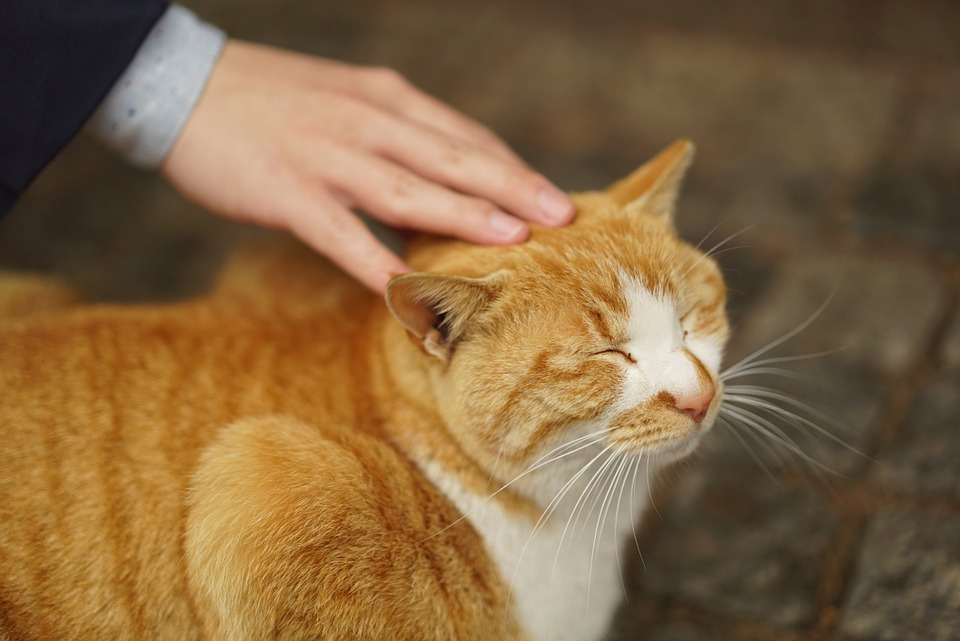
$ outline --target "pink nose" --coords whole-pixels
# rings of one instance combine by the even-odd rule
[[[697,423],[701,423],[705,417],[715,396],[715,390],[712,385],[707,388],[701,390],[697,393],[688,397],[677,398],[675,407],[682,413],[687,415]]]

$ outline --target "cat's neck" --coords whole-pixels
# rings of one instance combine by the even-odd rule
[[[447,474],[455,474],[466,489],[480,496],[496,495],[497,500],[507,509],[533,515],[539,513],[532,504],[513,491],[501,491],[502,485],[491,469],[464,449],[451,434],[437,410],[437,402],[430,380],[430,362],[407,335],[405,330],[392,319],[385,308],[374,310],[370,327],[370,351],[372,380],[383,418],[383,428],[391,442],[410,459],[423,468],[429,465],[440,466]]]

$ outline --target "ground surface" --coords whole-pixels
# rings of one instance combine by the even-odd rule
[[[542,171],[570,190],[598,187],[620,176],[676,137],[691,137],[700,150],[680,207],[680,227],[696,242],[717,226],[707,245],[743,230],[720,257],[730,282],[736,333],[731,362],[802,322],[834,293],[824,313],[778,354],[841,350],[827,357],[785,365],[814,374],[806,379],[738,381],[782,386],[824,415],[805,415],[850,445],[850,450],[806,427],[759,441],[748,426],[716,430],[696,459],[668,475],[640,540],[645,566],[633,560],[626,585],[629,597],[610,638],[658,641],[960,640],[960,141],[960,6],[956,2],[869,0],[600,1],[540,0],[477,2],[364,0],[336,3],[277,0],[185,0],[186,4],[235,35],[365,64],[393,65],[425,89],[492,126]],[[0,226],[0,265],[59,273],[97,299],[173,299],[203,290],[227,250],[254,232],[213,219],[182,200],[154,176],[128,168],[81,140],[62,155]],[[803,462],[775,440],[789,437],[830,473]]]

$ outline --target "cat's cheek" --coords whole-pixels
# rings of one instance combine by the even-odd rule
[[[436,370],[430,379],[436,401],[435,407],[444,426],[464,450],[481,460],[497,455],[501,447],[502,436],[497,428],[496,421],[491,420],[490,408],[499,406],[501,402],[499,391],[485,380],[484,371],[489,367],[478,367],[478,363],[467,354],[458,354],[448,367]]]
[[[718,332],[711,334],[699,334],[689,336],[686,341],[686,349],[702,363],[712,378],[716,381],[722,362],[723,354],[726,342],[726,332]]]
[[[563,432],[572,425],[593,421],[607,414],[623,395],[625,377],[623,364],[617,362],[594,359],[584,363],[573,372],[565,373],[554,378],[546,376],[531,386],[526,393],[517,397],[518,401],[511,410],[514,416],[514,424],[552,425],[548,438],[565,438]],[[529,445],[540,446],[539,441]]]

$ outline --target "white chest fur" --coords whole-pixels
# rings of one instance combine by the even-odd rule
[[[425,470],[428,476],[462,511],[481,535],[507,586],[524,627],[534,641],[590,641],[600,639],[608,628],[614,611],[625,597],[621,569],[626,543],[648,496],[644,470],[636,474],[624,464],[620,474],[616,474],[617,463],[609,465],[603,474],[585,473],[569,486],[550,517],[538,523],[507,512],[497,502],[464,491],[457,482],[434,465]],[[550,470],[550,478],[569,479],[577,474],[565,470]],[[566,483],[559,483],[550,493],[551,498],[557,496]],[[538,479],[541,491],[554,483]]]

